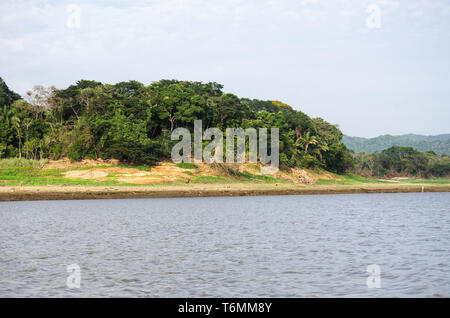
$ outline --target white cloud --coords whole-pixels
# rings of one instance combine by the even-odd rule
[[[322,112],[328,111],[326,95],[338,90],[359,89],[364,83],[360,73],[366,69],[374,70],[378,76],[372,79],[382,90],[383,78],[393,64],[383,64],[377,53],[396,61],[402,61],[412,53],[430,50],[417,40],[431,35],[448,40],[450,7],[449,1],[397,0],[182,0],[136,1],[2,1],[0,3],[0,74],[14,90],[23,93],[35,84],[66,86],[81,78],[112,82],[134,79],[147,83],[164,78],[175,78],[193,80],[213,80],[226,84],[225,89],[245,96],[278,99],[301,105],[313,105],[317,115],[325,116]],[[366,7],[373,2],[381,7],[382,28],[376,32],[366,27]],[[81,29],[67,28],[67,6],[71,2],[81,6]],[[430,53],[443,59],[448,49],[448,44],[439,51]],[[411,34],[417,36],[401,47],[399,41]],[[417,63],[405,66],[405,70],[415,70]],[[393,74],[402,79],[408,71]],[[400,53],[393,52],[393,46],[402,49]],[[358,104],[357,96],[348,98],[355,98],[352,105]]]

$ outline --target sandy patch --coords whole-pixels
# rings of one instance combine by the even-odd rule
[[[74,170],[63,173],[65,177],[71,179],[95,179],[107,177],[108,173],[109,172],[99,169],[92,169],[88,170]]]
[[[119,167],[103,168],[95,168],[84,170],[72,170],[64,173],[64,177],[71,179],[94,180],[106,180],[107,177],[115,177],[118,182],[133,184],[143,184],[162,183],[179,181],[188,178],[192,177],[191,175],[184,173],[185,169],[180,168],[170,163],[165,163],[155,167],[148,171],[145,171],[133,168],[123,168]]]
[[[266,166],[246,163],[247,164],[211,164],[199,163],[197,169],[186,169],[178,167],[173,163],[167,162],[161,163],[147,171],[131,168],[114,167],[114,161],[104,161],[100,159],[98,160],[88,160],[78,163],[80,166],[89,165],[110,165],[113,167],[107,168],[93,168],[85,170],[73,170],[65,172],[65,177],[72,179],[95,180],[107,180],[107,178],[113,178],[119,182],[131,184],[145,184],[174,182],[187,180],[197,176],[211,176],[231,178],[241,173],[247,172],[254,175],[262,175],[261,171]],[[268,176],[289,181],[298,184],[313,184],[320,179],[331,179],[340,180],[330,173],[312,171],[304,169],[294,168],[287,171],[279,171],[274,174],[267,174]],[[66,167],[77,166],[77,163],[71,163],[67,160],[62,160],[55,162],[49,162],[48,167]]]
[[[188,170],[186,169],[178,167],[174,164],[172,163],[160,163],[159,165],[154,167],[150,170],[153,175],[161,175],[173,177],[180,177],[185,178],[190,176],[184,172]]]
[[[215,165],[199,164],[199,175],[228,177],[232,176],[229,172],[234,171],[241,173],[247,172],[256,175],[262,175],[261,170],[270,171],[270,166],[258,164],[219,164]],[[279,170],[275,173],[271,174],[265,174],[265,175],[280,179],[286,180],[298,184],[313,184],[320,179],[326,179],[341,180],[332,174],[325,171],[318,172],[297,168],[293,168],[286,171]]]

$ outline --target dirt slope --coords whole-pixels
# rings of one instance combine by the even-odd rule
[[[148,169],[127,168],[118,166],[118,160],[112,160],[106,161],[100,160],[84,160],[80,162],[71,163],[68,159],[63,159],[56,161],[49,161],[44,167],[44,169],[65,169],[64,176],[70,179],[74,179],[104,181],[113,179],[125,184],[151,184],[177,182],[187,182],[194,177],[205,176],[232,178],[237,178],[243,174],[260,176],[264,166],[252,164],[210,164],[199,163],[197,169],[184,169],[170,162],[164,162]],[[296,184],[313,184],[319,179],[338,179],[330,173],[323,171],[314,171],[303,169],[295,168],[288,170],[281,170],[269,176],[279,179],[289,181]],[[79,169],[84,167],[89,169]]]

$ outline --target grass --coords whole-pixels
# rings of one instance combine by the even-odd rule
[[[70,168],[62,169],[60,169],[65,171],[78,170],[82,170],[99,169],[118,168],[137,169],[137,170],[146,171],[150,171],[153,166],[146,166],[140,165],[142,166],[124,165],[119,165],[115,166],[107,165],[101,165],[97,166],[71,166]]]
[[[190,183],[203,183],[207,184],[214,183],[232,183],[233,181],[232,179],[228,178],[212,176],[198,176],[200,177],[195,177],[191,179]]]
[[[177,182],[137,185],[138,184],[121,183],[115,179],[120,175],[116,173],[110,173],[107,177],[96,180],[73,179],[65,178],[64,173],[71,170],[85,170],[95,168],[111,168],[111,166],[93,166],[73,167],[62,169],[40,169],[46,161],[30,160],[16,158],[0,160],[0,186],[36,186],[55,185],[78,186],[147,186],[180,185],[188,183],[200,184],[249,183],[260,184],[282,183],[286,184],[292,182],[282,179],[278,179],[268,175],[253,174],[247,171],[243,172],[224,166],[217,166],[218,171],[220,176],[196,176],[193,170],[199,167],[192,163],[182,163],[176,165],[186,170],[185,173],[191,176],[191,179],[187,178],[185,182]],[[376,183],[388,183],[393,184],[393,182],[367,178],[353,174],[338,175],[334,175],[338,180],[319,179],[316,183],[318,185],[344,185]],[[399,180],[399,183],[421,184],[450,184],[450,178],[439,178],[437,179],[405,179]],[[129,166],[121,165],[117,168],[133,168],[149,172],[150,166]],[[254,168],[259,168],[256,164]]]
[[[180,163],[176,164],[177,167],[185,169],[196,169],[199,167],[196,164],[192,163]]]
[[[124,165],[114,166],[71,166],[70,168],[52,169],[41,169],[49,160],[30,160],[23,158],[0,159],[0,185],[7,186],[16,186],[20,185],[27,186],[64,185],[71,186],[110,186],[135,185],[133,184],[120,183],[115,178],[119,175],[115,173],[110,173],[107,177],[100,180],[68,179],[64,177],[64,172],[75,170],[103,169],[112,168],[132,168],[144,171],[149,171],[151,166]]]
[[[450,184],[450,179],[448,178],[439,178],[437,179],[402,179],[398,181],[404,183],[421,184]]]
[[[120,183],[113,179],[101,181],[89,180],[83,180],[69,179],[64,177],[62,173],[66,170],[60,169],[39,169],[38,167],[32,166],[24,167],[17,166],[13,167],[0,167],[0,183],[3,185],[15,186],[19,185],[28,186],[61,185],[73,186],[77,185],[86,186],[105,186],[120,185]]]
[[[286,182],[286,180],[283,180],[279,179],[266,175],[255,175],[248,172],[243,172],[241,175],[242,178],[253,181],[260,181],[269,183],[282,182]]]
[[[366,178],[359,175],[352,174],[340,175],[334,174],[335,177],[342,180],[336,180],[320,179],[314,184],[320,185],[343,184],[353,184],[374,183],[389,183],[394,184],[394,182],[386,180],[387,181],[376,179]],[[396,180],[400,183],[421,184],[450,184],[450,178],[436,178],[434,179],[404,179]]]
[[[257,172],[261,172],[261,170],[260,166],[259,166],[255,164],[248,164],[247,167],[248,168],[255,170]]]
[[[0,160],[0,168],[22,167],[39,167],[49,161],[45,160],[30,160],[23,158],[11,158],[9,159],[4,159]]]
[[[134,185],[130,184],[121,183],[115,180],[116,174],[114,173],[109,174],[105,180],[95,180],[73,179],[65,178],[63,173],[70,170],[86,170],[94,168],[111,168],[111,166],[86,166],[80,167],[74,166],[64,169],[40,169],[47,161],[45,160],[29,160],[22,158],[13,158],[0,160],[0,185],[7,186],[38,186],[55,185],[78,186],[107,186]],[[118,166],[121,168],[135,168],[139,170],[143,170],[147,171],[151,168],[148,166]]]
[[[334,176],[341,180],[327,179],[319,179],[315,184],[321,185],[336,184],[353,184],[372,183],[388,183],[390,182],[367,178],[354,174],[350,174],[340,175],[334,174]]]
[[[233,176],[229,177],[207,176],[201,176],[195,177],[191,179],[190,183],[202,183],[206,184],[215,183],[289,183],[289,181],[275,178],[270,176],[264,175],[254,175],[250,173],[246,172],[240,173],[236,171]]]

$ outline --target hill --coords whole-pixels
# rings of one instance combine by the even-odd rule
[[[394,146],[412,147],[421,151],[433,151],[438,154],[443,154],[450,155],[450,134],[444,134],[433,136],[428,136],[412,134],[407,134],[405,135],[395,136],[389,135],[385,135],[374,138],[366,138],[346,136],[343,137],[342,142],[345,143],[348,148],[356,152],[364,152],[368,153],[379,152]]]
[[[351,159],[345,146],[340,141],[343,135],[337,127],[320,118],[312,118],[301,111],[279,101],[251,99],[224,92],[223,85],[213,82],[206,83],[174,80],[161,80],[148,85],[135,81],[106,84],[91,80],[80,80],[75,84],[63,89],[51,87],[36,86],[21,99],[0,78],[0,158],[50,159],[55,160],[66,157],[73,161],[80,161],[84,159],[115,159],[131,165],[150,164],[172,160],[172,151],[179,142],[178,128],[186,128],[191,137],[196,122],[200,122],[202,132],[214,127],[222,132],[240,127],[264,132],[272,128],[278,128],[278,150],[275,162],[283,167],[321,168],[336,173],[344,173]],[[221,146],[219,141],[215,149],[210,142],[210,152]],[[182,154],[190,157],[190,149]],[[264,152],[258,152],[260,158]],[[224,152],[222,141],[222,158]]]

